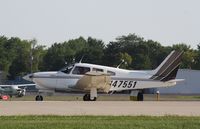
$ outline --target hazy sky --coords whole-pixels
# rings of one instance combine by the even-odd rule
[[[25,39],[37,38],[39,44],[43,44],[49,46],[55,42],[61,42],[81,36],[86,37],[91,36],[98,39],[102,39],[106,43],[113,40],[117,37],[123,35],[127,35],[130,33],[134,33],[147,39],[151,39],[159,42],[163,45],[172,45],[170,44],[185,42],[195,48],[198,43],[200,43],[200,0],[0,0],[0,35],[4,35],[8,37],[15,36]]]

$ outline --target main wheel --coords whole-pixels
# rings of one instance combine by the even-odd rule
[[[86,94],[83,96],[83,100],[86,101],[96,101],[96,97],[95,97],[92,99],[90,98],[90,94]]]
[[[139,92],[137,96],[137,101],[143,101],[144,100],[143,93]]]
[[[97,97],[92,98],[94,99],[90,99],[90,101],[96,101]]]
[[[35,99],[37,101],[43,101],[43,96],[39,95],[37,95]]]
[[[83,101],[90,101],[90,94],[85,94],[83,97]]]

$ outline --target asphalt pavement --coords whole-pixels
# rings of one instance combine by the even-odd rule
[[[89,102],[79,101],[45,101],[41,102],[31,101],[1,101],[0,104],[0,115],[2,116],[13,115],[108,115],[117,116],[124,115],[135,116],[140,115],[161,116],[168,115],[191,116],[200,116],[200,102],[198,101],[145,101],[141,102],[129,101],[97,101],[93,102],[93,101]]]

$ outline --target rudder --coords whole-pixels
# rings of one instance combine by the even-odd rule
[[[164,81],[168,81],[176,78],[177,73],[180,65],[183,53],[182,51],[172,51],[159,66],[154,70],[154,75],[149,79]]]

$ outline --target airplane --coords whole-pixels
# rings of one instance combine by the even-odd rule
[[[183,52],[177,51],[172,51],[165,59],[156,69],[152,70],[129,70],[99,65],[84,63],[80,63],[82,62],[72,64],[67,66],[63,69],[59,71],[39,72],[29,74],[23,77],[25,80],[32,81],[36,84],[36,88],[39,90],[38,94],[35,98],[36,101],[43,101],[42,93],[49,93],[47,92],[53,93],[57,90],[62,91],[67,91],[71,92],[80,91],[84,92],[83,101],[96,101],[97,97],[97,93],[104,92],[109,93],[113,93],[116,91],[120,91],[127,90],[136,92],[136,96],[138,101],[143,101],[143,93],[144,89],[150,88],[165,87],[175,86],[177,82],[185,80],[183,79],[176,79],[177,72],[180,65]]]
[[[5,95],[12,97],[12,96],[19,97],[25,96],[26,91],[26,87],[31,86],[35,86],[35,84],[14,84],[12,85],[0,85],[0,99],[2,99],[2,96]]]

